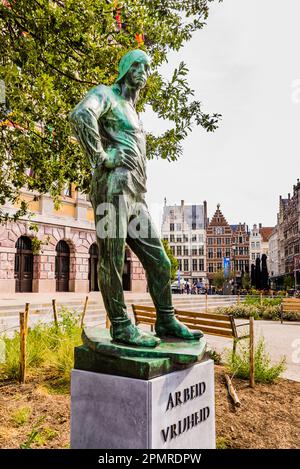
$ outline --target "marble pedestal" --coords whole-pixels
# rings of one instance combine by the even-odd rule
[[[215,448],[215,416],[214,393],[214,362],[209,359],[204,359],[191,367],[148,380],[144,380],[80,370],[72,370],[71,393],[71,448],[104,449],[204,449]]]

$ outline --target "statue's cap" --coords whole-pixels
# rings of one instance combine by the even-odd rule
[[[150,64],[151,60],[149,56],[142,50],[138,49],[127,52],[123,57],[122,57],[119,63],[119,73],[116,82],[119,82],[126,74],[130,68],[133,63],[136,62],[145,61],[145,62]]]

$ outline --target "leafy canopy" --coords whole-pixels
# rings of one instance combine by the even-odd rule
[[[204,26],[208,16],[210,0],[132,0],[124,2],[112,0],[1,0],[0,7],[1,39],[0,44],[0,77],[5,83],[6,99],[0,110],[1,175],[0,180],[0,205],[7,200],[15,201],[22,187],[42,193],[49,192],[57,200],[67,182],[74,182],[80,190],[87,191],[89,183],[89,167],[78,145],[71,136],[68,114],[90,88],[100,83],[110,85],[116,79],[118,63],[122,55],[132,48],[142,47],[153,59],[153,72],[146,87],[142,92],[138,110],[144,110],[146,104],[150,104],[158,117],[168,120],[171,128],[159,136],[148,134],[147,141],[148,158],[160,157],[173,162],[182,154],[182,143],[194,123],[209,131],[214,131],[218,125],[220,114],[209,115],[203,112],[200,102],[193,99],[194,93],[187,81],[188,70],[182,62],[175,70],[170,81],[166,81],[158,71],[160,65],[167,60],[168,50],[178,51],[185,42],[190,40],[193,33]]]

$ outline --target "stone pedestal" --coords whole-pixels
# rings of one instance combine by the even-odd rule
[[[215,448],[214,368],[214,364],[212,360],[204,358],[202,361],[190,367],[148,380],[138,379],[74,369],[72,373],[71,392],[71,448],[103,449],[194,449]]]

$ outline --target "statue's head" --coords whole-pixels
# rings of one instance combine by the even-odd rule
[[[132,86],[138,89],[142,89],[145,85],[150,72],[150,68],[151,58],[143,51],[138,49],[130,51],[123,56],[120,61],[119,66],[119,73],[116,82],[117,84],[121,84],[122,82],[126,81]]]

